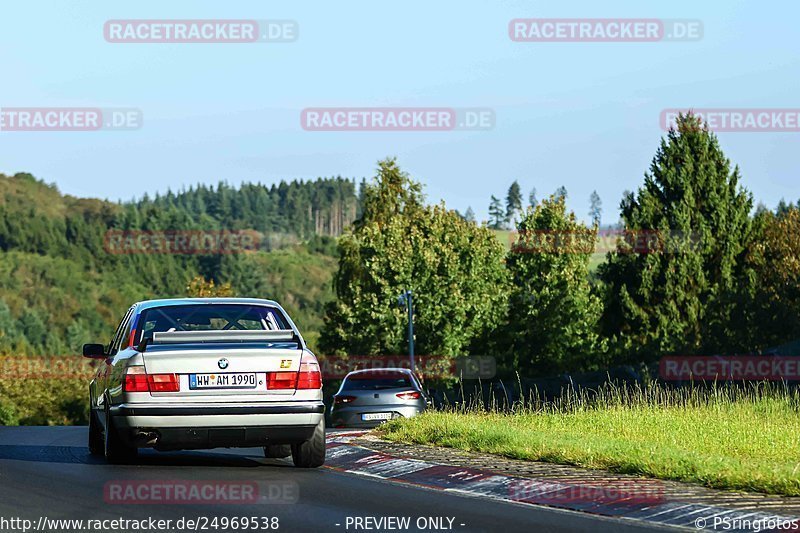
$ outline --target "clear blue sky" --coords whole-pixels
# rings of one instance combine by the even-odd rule
[[[397,155],[403,168],[425,184],[427,197],[463,211],[469,205],[484,219],[490,194],[503,196],[512,180],[518,179],[526,195],[535,186],[542,197],[563,184],[568,188],[570,206],[585,219],[590,191],[597,189],[605,205],[604,223],[614,221],[622,190],[638,188],[662,134],[658,120],[661,109],[691,107],[800,107],[800,53],[797,26],[800,10],[796,2],[642,2],[424,1],[384,2],[353,0],[341,2],[235,1],[44,2],[36,0],[3,5],[0,20],[0,107],[45,106],[137,107],[144,113],[144,128],[132,132],[0,132],[0,172],[28,171],[73,195],[123,199],[196,183],[260,181],[339,175],[359,178],[372,175],[377,159]],[[298,116],[303,108],[327,106],[410,106],[489,107],[496,110],[497,123],[492,131],[418,132],[309,132],[301,129]],[[702,19],[705,38],[696,42],[622,43],[515,43],[507,35],[508,20],[529,17],[592,18],[601,17]],[[168,19],[294,19],[299,25],[299,40],[288,44],[109,44],[101,32],[106,19]],[[782,197],[797,199],[799,133],[720,133],[725,153],[742,168],[745,186],[770,207]]]

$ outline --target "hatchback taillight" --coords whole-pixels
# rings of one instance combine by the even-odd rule
[[[147,374],[143,366],[132,366],[127,368],[123,385],[123,391],[128,392],[177,392],[180,388],[178,376],[175,374]]]
[[[406,400],[420,399],[421,397],[421,393],[417,391],[412,391],[408,392],[405,392],[396,394],[397,397],[401,399]]]

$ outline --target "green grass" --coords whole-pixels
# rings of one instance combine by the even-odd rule
[[[392,441],[436,445],[495,454],[511,458],[571,465],[694,483],[721,489],[737,489],[800,497],[800,418],[797,393],[771,386],[755,386],[744,391],[728,389],[670,391],[662,388],[639,389],[630,393],[611,388],[604,390],[595,399],[585,395],[571,395],[556,404],[517,406],[513,412],[506,414],[467,409],[425,413],[419,417],[391,422],[383,427],[383,437]]]
[[[502,243],[506,251],[510,251],[513,238],[516,232],[512,232],[512,230],[491,230],[494,234],[498,241]]]
[[[590,273],[591,274],[595,273],[600,264],[606,261],[606,254],[602,252],[596,252],[590,256],[588,268]]]
[[[512,243],[516,235],[516,232],[509,230],[492,230],[498,240],[502,243],[505,248],[506,252],[510,252]],[[590,255],[588,268],[591,274],[595,273],[599,265],[603,263],[606,259],[606,252],[596,252]]]

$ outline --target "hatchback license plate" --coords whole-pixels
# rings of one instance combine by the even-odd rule
[[[189,389],[227,389],[250,388],[255,388],[257,383],[256,377],[256,373],[221,373],[217,374],[189,374]]]
[[[362,421],[383,420],[388,420],[392,418],[392,413],[366,413],[362,414]]]

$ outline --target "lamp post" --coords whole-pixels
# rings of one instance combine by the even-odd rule
[[[398,300],[401,305],[405,304],[408,312],[408,340],[409,346],[410,368],[413,373],[415,370],[414,347],[413,314],[413,294],[411,290],[406,290],[398,296]]]

